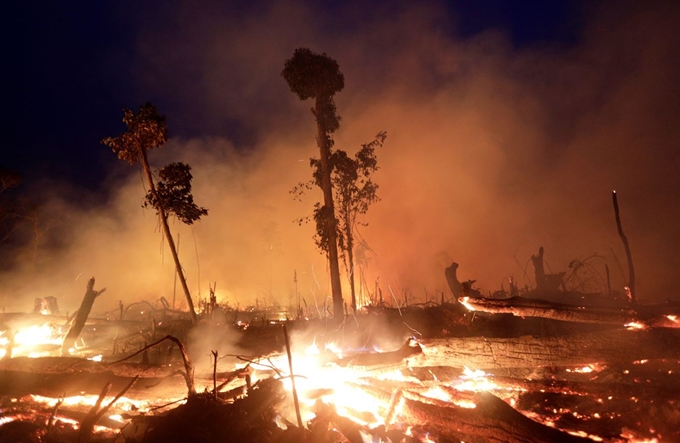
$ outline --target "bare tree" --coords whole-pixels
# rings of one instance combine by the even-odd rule
[[[334,208],[330,161],[331,150],[334,143],[331,134],[339,128],[340,118],[336,113],[334,98],[335,93],[341,91],[344,87],[344,75],[340,72],[338,62],[324,54],[317,54],[306,48],[298,48],[291,59],[286,60],[282,75],[287,82],[291,90],[302,100],[315,99],[315,105],[312,111],[315,117],[317,126],[317,142],[320,152],[320,176],[317,185],[321,187],[324,197],[324,205],[317,207],[322,221],[321,225],[327,239],[323,249],[326,253],[329,261],[334,312],[335,319],[340,319],[344,316],[342,292],[339,271],[337,237],[337,222]]]
[[[118,157],[132,165],[140,163],[149,188],[145,205],[152,205],[156,210],[173,258],[178,276],[186,297],[193,324],[197,325],[198,319],[191,296],[178,256],[174,241],[168,225],[168,214],[174,214],[186,224],[192,224],[208,211],[195,205],[191,193],[191,180],[190,167],[182,163],[171,163],[160,171],[160,179],[156,185],[147,157],[147,151],[154,148],[160,148],[167,140],[167,128],[165,118],[159,114],[155,106],[148,102],[140,107],[137,113],[125,108],[123,120],[128,130],[117,137],[103,138],[102,143],[110,147]]]

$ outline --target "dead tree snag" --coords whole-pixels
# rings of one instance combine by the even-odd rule
[[[79,309],[71,326],[63,341],[61,353],[65,356],[69,354],[69,349],[73,348],[78,337],[82,331],[96,298],[104,292],[107,288],[97,291],[93,290],[95,281],[93,276],[88,282],[86,292]]]

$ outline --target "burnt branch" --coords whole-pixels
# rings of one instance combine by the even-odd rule
[[[187,385],[189,396],[196,394],[194,376],[195,369],[189,358],[186,348],[182,342],[177,338],[168,334],[167,336],[153,343],[122,359],[107,364],[111,365],[125,361],[145,352],[166,340],[172,341],[177,345],[180,350],[185,368],[185,372],[182,373],[185,379]]]

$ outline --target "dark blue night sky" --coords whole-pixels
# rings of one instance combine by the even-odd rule
[[[315,201],[292,202],[289,189],[309,177],[309,157],[316,155],[310,103],[300,103],[281,76],[283,65],[299,46],[336,58],[345,77],[345,87],[335,98],[342,125],[334,136],[336,147],[350,151],[385,129],[388,142],[379,156],[380,203],[370,209],[366,240],[374,252],[371,276],[395,288],[441,290],[443,269],[457,259],[462,278],[476,280],[479,287],[494,291],[510,277],[532,280],[524,265],[542,245],[554,271],[566,270],[575,258],[598,256],[597,275],[587,282],[603,282],[605,259],[617,288],[626,278],[625,260],[613,221],[611,191],[616,189],[636,265],[641,300],[677,298],[677,265],[680,260],[680,52],[680,4],[675,0],[570,1],[434,0],[412,1],[215,0],[28,2],[12,0],[3,9],[5,92],[1,166],[22,173],[23,185],[11,191],[37,203],[46,220],[60,221],[49,233],[43,259],[63,276],[44,275],[46,286],[89,272],[131,291],[158,287],[155,281],[133,282],[140,266],[159,262],[153,215],[141,208],[144,192],[138,171],[118,159],[100,140],[123,132],[122,111],[151,101],[167,119],[170,141],[150,158],[154,169],[177,159],[192,164],[196,200],[210,209],[210,216],[195,227],[197,245],[207,245],[200,252],[202,277],[220,279],[220,286],[249,297],[266,287],[286,295],[292,269],[324,269],[323,257],[314,249],[312,225],[298,226],[291,221],[311,213]],[[262,277],[262,263],[271,263],[273,275]],[[90,254],[100,245],[107,245],[97,258]],[[149,272],[160,279],[164,271]]]
[[[140,2],[126,1],[104,2],[12,2],[3,12],[10,26],[6,31],[6,71],[8,75],[4,142],[2,166],[19,171],[28,179],[47,177],[88,187],[97,187],[102,175],[111,165],[111,157],[98,140],[121,131],[120,110],[124,107],[134,108],[148,99],[159,102],[167,116],[186,114],[178,108],[190,109],[197,105],[172,97],[173,90],[146,92],[135,81],[126,63],[133,63],[136,36],[153,20],[153,26],[173,26],[166,19],[168,9],[184,7],[181,2]],[[460,0],[447,2],[444,7],[452,16],[443,20],[445,31],[455,38],[468,39],[492,28],[507,33],[516,48],[539,46],[567,47],[576,44],[585,11],[580,1],[547,1]],[[183,118],[173,121],[171,134],[187,137],[202,135],[227,136],[240,145],[252,143],[253,129],[246,122],[233,119],[218,127]],[[346,8],[357,7],[362,15],[380,14],[379,7],[363,2],[343,2],[327,2],[322,11],[334,16],[327,32],[339,35],[356,25],[342,12]],[[237,2],[223,2],[220,8],[243,15],[249,15],[265,2],[248,2],[247,7]],[[200,9],[203,2],[197,2],[193,8]],[[282,60],[289,54],[280,54]]]

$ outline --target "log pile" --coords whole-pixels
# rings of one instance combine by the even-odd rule
[[[616,443],[643,439],[680,440],[676,424],[680,415],[680,332],[677,306],[576,306],[520,297],[507,299],[461,298],[462,303],[402,309],[376,308],[349,324],[373,324],[348,342],[342,355],[324,352],[312,364],[299,354],[291,354],[286,329],[278,325],[254,331],[256,337],[274,337],[273,346],[258,346],[258,350],[277,349],[255,357],[238,356],[242,364],[228,371],[217,372],[218,352],[214,351],[215,368],[193,368],[182,341],[170,336],[142,349],[105,345],[103,362],[68,356],[0,359],[0,399],[7,422],[0,425],[0,441],[50,441],[105,441],[151,443],[163,441],[284,442],[289,441],[362,443],[366,441],[440,442],[515,441],[523,442],[584,441],[594,438]],[[349,351],[377,336],[407,341],[386,351]],[[527,324],[513,333],[487,330],[488,321],[509,316]],[[96,401],[90,408],[66,406],[58,399],[76,394],[90,394]],[[543,334],[525,317],[568,325],[557,334]],[[154,320],[130,335],[150,342],[161,332]],[[283,388],[286,381],[320,378],[323,383],[313,387]],[[349,329],[311,334],[329,340],[346,336]],[[182,352],[169,355],[163,340],[173,341]],[[134,399],[155,403],[151,407],[129,406]],[[38,401],[37,394],[52,398],[49,408]],[[97,297],[92,280],[86,289],[92,301]],[[105,401],[103,391],[120,394]],[[122,416],[122,422],[114,422],[108,412]],[[71,430],[64,424],[75,419]]]
[[[183,405],[154,413],[124,412],[128,422],[117,435],[124,440],[141,442],[180,441],[200,436],[206,441],[304,441],[329,441],[362,442],[367,438],[397,441],[585,441],[588,435],[614,442],[645,438],[671,442],[680,437],[673,424],[680,412],[676,399],[680,396],[680,360],[677,329],[633,331],[619,329],[565,337],[536,337],[423,339],[383,353],[362,353],[324,360],[324,365],[353,374],[351,382],[338,387],[331,378],[326,379],[327,389],[306,394],[306,399],[315,401],[301,427],[293,423],[291,392],[280,389],[280,383],[286,379],[285,370],[254,369],[255,359],[248,371],[214,374],[214,389],[178,397],[186,399]],[[6,377],[8,371],[34,370],[39,374],[51,366],[56,375],[71,371],[84,379],[88,373],[101,376],[98,381],[121,376],[115,391],[135,373],[143,375],[127,395],[149,396],[148,383],[162,377],[159,370],[137,364],[122,362],[112,365],[70,358],[56,357],[52,359],[12,359],[5,362],[0,374]],[[333,389],[352,390],[379,404],[375,409],[366,407],[369,401],[359,399],[349,407],[333,404]],[[6,379],[0,385],[16,384],[13,397],[24,397],[34,389],[28,384],[20,385]],[[176,390],[185,389],[182,377],[173,376]],[[465,374],[465,367],[484,371],[482,376]],[[260,363],[275,359],[276,354],[257,358]],[[302,377],[307,376],[305,366],[297,369]],[[206,387],[207,377],[198,385]]]

